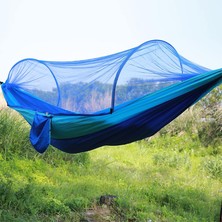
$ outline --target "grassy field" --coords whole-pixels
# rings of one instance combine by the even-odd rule
[[[220,206],[222,199],[222,144],[204,146],[192,127],[191,118],[187,118],[188,112],[154,137],[138,142],[122,146],[110,147],[105,147],[86,153],[74,155],[66,154],[51,147],[42,155],[38,154],[31,146],[28,140],[29,127],[20,116],[4,107],[0,111],[0,221],[16,221],[20,222],[29,221],[54,221],[61,222],[66,221],[92,221],[103,222],[107,221],[132,222],[173,222],[177,221],[186,222],[208,222],[219,221]],[[117,196],[111,206],[100,205],[99,200],[101,195],[112,195]],[[93,212],[90,220],[86,216],[89,211]]]

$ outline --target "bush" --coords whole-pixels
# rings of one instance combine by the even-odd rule
[[[208,145],[216,146],[222,144],[222,86],[216,88],[199,102],[200,114],[200,123],[198,127],[198,135],[200,139],[204,146],[210,146]]]

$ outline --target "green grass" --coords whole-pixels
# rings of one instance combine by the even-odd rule
[[[28,141],[29,128],[19,116],[7,109],[2,109],[0,115],[0,221],[59,221],[72,221],[77,222],[84,218],[84,212],[89,208],[95,208],[98,204],[101,195],[108,194],[118,196],[112,210],[112,217],[105,221],[117,221],[124,222],[130,221],[147,222],[148,220],[160,222],[188,221],[197,222],[219,221],[220,205],[222,198],[222,146],[212,147],[204,147],[196,134],[188,131],[183,131],[171,125],[159,134],[149,139],[123,146],[105,147],[86,153],[72,155],[63,153],[51,147],[43,155],[37,154]],[[174,129],[178,130],[176,134]]]

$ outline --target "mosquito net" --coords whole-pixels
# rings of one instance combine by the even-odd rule
[[[144,43],[134,48],[115,54],[98,58],[79,61],[67,62],[61,62],[47,61],[32,59],[25,59],[17,63],[12,67],[7,80],[7,84],[15,86],[31,94],[31,95],[52,105],[58,107],[62,110],[71,111],[72,113],[89,115],[94,114],[100,114],[113,112],[118,105],[127,103],[145,95],[150,94],[158,90],[176,82],[183,81],[198,74],[209,70],[191,62],[179,55],[175,49],[167,42],[160,40],[153,40]]]

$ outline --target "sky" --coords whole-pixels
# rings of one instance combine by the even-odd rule
[[[45,60],[70,61],[92,58],[111,54],[137,46],[146,41],[154,39],[161,39],[166,41],[173,45],[180,54],[190,60],[203,66],[213,69],[222,68],[222,15],[221,11],[222,7],[222,0],[111,0],[0,0],[0,81],[5,81],[9,72],[11,67],[18,61],[25,58],[33,58]]]

